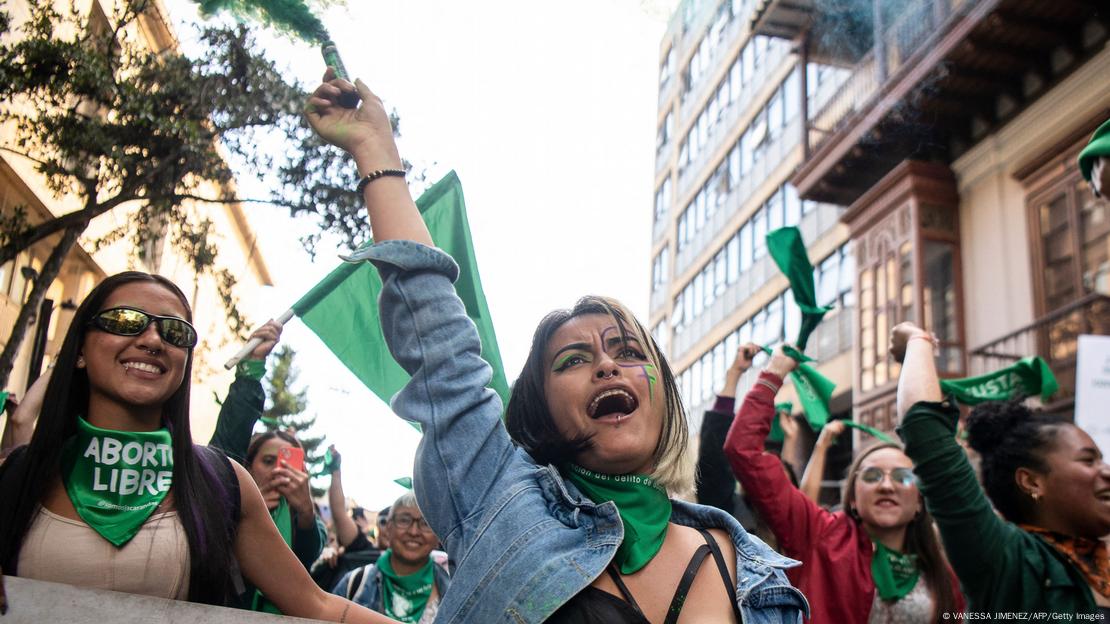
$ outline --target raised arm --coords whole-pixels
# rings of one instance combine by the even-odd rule
[[[774,352],[768,365],[747,395],[729,432],[724,449],[733,471],[747,495],[775,534],[787,555],[797,557],[806,553],[822,521],[832,516],[795,488],[786,475],[779,458],[765,451],[764,442],[771,429],[771,419],[775,416],[774,400],[783,380],[796,366],[796,362],[784,353],[781,347]]]
[[[251,338],[259,338],[263,341],[254,349],[248,357],[240,361],[236,369],[235,378],[221,407],[214,432],[208,445],[219,449],[239,463],[244,463],[246,454],[254,427],[264,410],[265,396],[261,381],[265,373],[265,361],[280,339],[282,325],[276,321],[271,320],[251,333]]]
[[[328,498],[337,539],[340,546],[346,547],[354,541],[360,532],[358,526],[346,511],[346,499],[342,483],[341,470],[341,456],[332,444],[328,451],[332,454],[332,465],[334,469],[331,475],[331,481],[328,492]]]
[[[752,360],[759,351],[759,347],[752,342],[738,348],[733,362],[727,371],[724,386],[719,392],[713,409],[705,412],[700,431],[698,452],[697,497],[699,503],[716,507],[732,514],[734,509],[735,480],[723,451],[725,439],[733,420],[736,388],[741,377],[751,366]]]
[[[965,453],[955,439],[960,410],[953,402],[943,400],[933,357],[934,342],[929,334],[909,322],[894,327],[891,339],[891,355],[902,363],[897,392],[898,408],[901,420],[898,431],[905,444],[906,455],[913,461],[919,488],[938,527],[951,564],[972,602],[977,602],[994,591],[991,584],[998,576],[994,571],[1004,566],[1024,565],[1021,561],[1012,560],[1007,548],[1020,530],[997,516],[983,492]]]
[[[29,443],[34,431],[35,427],[43,402],[47,386],[54,370],[50,368],[36,379],[27,390],[24,397],[16,405],[5,407],[9,410],[9,418],[0,441],[0,458],[12,449]]]
[[[800,483],[800,489],[807,497],[819,504],[821,486],[824,476],[827,456],[829,448],[834,444],[837,438],[845,429],[844,423],[837,420],[828,422],[819,435]]]
[[[414,466],[415,493],[426,518],[453,556],[462,556],[479,534],[479,507],[504,493],[502,481],[512,461],[523,470],[526,462],[518,457],[501,421],[503,409],[499,397],[487,387],[493,371],[481,357],[481,343],[475,327],[453,287],[459,268],[449,256],[432,247],[433,242],[402,178],[385,175],[365,184],[364,195],[376,243],[352,255],[351,260],[369,260],[378,268],[383,284],[379,302],[382,331],[392,356],[413,379],[392,399],[393,412],[422,426],[423,435]],[[345,109],[336,102],[341,92],[357,88],[345,80],[333,80],[331,71],[306,104],[306,117],[322,138],[352,155],[361,175],[402,166],[382,101],[360,82],[357,87],[363,103],[358,109]],[[419,484],[435,484],[431,491]]]

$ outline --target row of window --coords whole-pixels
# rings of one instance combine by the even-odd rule
[[[756,34],[743,48],[704,106],[699,112],[680,146],[679,163],[680,169],[692,161],[708,146],[709,138],[730,107],[740,99],[744,89],[750,86],[759,66],[770,59],[778,59],[787,51],[788,43]]]
[[[693,279],[689,281],[676,300],[671,323],[678,334],[711,306],[718,296],[744,272],[748,271],[754,262],[766,255],[766,234],[781,227],[795,225],[800,222],[802,216],[815,209],[818,204],[808,201],[799,201],[796,190],[787,182],[770,196],[760,208],[756,210]]]
[[[681,96],[681,100],[685,101],[694,87],[702,77],[712,69],[712,57],[723,41],[723,34],[741,9],[742,0],[723,0],[718,6],[714,20],[707,28],[705,34],[700,41],[683,74],[683,84]]]
[[[798,113],[796,97],[787,97],[788,94],[796,94],[798,85],[797,72],[792,72],[779,86],[745,131],[733,146],[727,157],[723,159],[679,217],[678,248],[682,251],[708,221],[706,217],[711,216],[726,199],[728,195],[765,155],[771,142],[781,137],[785,128],[792,122]]]
[[[787,339],[794,340],[801,326],[801,311],[794,302],[792,292],[787,289],[748,319],[678,376],[678,382],[683,401],[686,406],[698,405],[712,398],[723,386],[726,372],[739,346],[751,341],[761,345],[772,345]],[[853,307],[852,287],[856,265],[846,243],[814,268],[819,305],[834,305],[839,309]],[[760,365],[761,355],[757,360],[756,367]],[[657,326],[656,331],[664,331]]]

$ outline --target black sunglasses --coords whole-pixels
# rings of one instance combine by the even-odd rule
[[[90,320],[89,325],[111,334],[125,336],[135,336],[143,333],[152,322],[156,324],[157,331],[162,340],[171,345],[181,348],[189,349],[196,345],[198,338],[195,328],[188,322],[181,318],[155,315],[137,309],[126,307],[116,307],[99,312]]]

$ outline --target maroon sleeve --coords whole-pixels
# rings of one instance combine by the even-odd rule
[[[790,482],[778,457],[764,449],[764,441],[770,432],[771,420],[775,415],[774,398],[783,381],[778,376],[764,371],[746,396],[726,438],[724,450],[733,472],[747,496],[776,536],[785,555],[802,559],[812,548],[823,527],[833,521],[833,515],[808,498]]]

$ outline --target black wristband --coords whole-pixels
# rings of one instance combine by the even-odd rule
[[[367,185],[371,182],[385,176],[400,177],[405,178],[406,172],[402,169],[380,169],[367,173],[358,183],[356,189],[357,194],[362,195]]]

